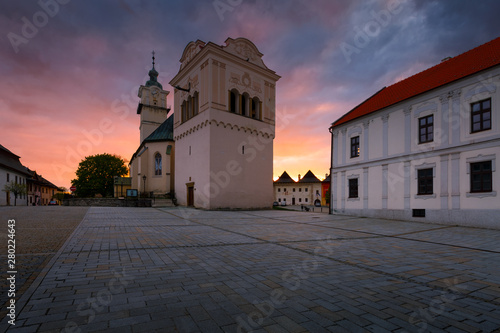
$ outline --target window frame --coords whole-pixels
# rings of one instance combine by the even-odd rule
[[[162,156],[158,151],[156,154],[155,152],[154,159],[155,171],[154,175],[157,176],[161,176],[162,174]],[[159,164],[158,161],[158,156],[159,158]]]
[[[418,118],[418,132],[419,144],[430,143],[428,142],[433,142],[434,122],[434,116],[433,114]],[[432,119],[432,123],[429,124],[428,118]],[[422,134],[422,129],[426,130],[424,134]],[[425,124],[422,124],[422,120],[425,120]],[[425,140],[422,140],[423,137],[425,137]],[[431,130],[428,129],[431,128]]]
[[[493,164],[491,160],[485,160],[487,161],[471,162],[470,165],[470,193],[486,193],[493,192]],[[474,182],[473,178],[478,175],[480,176],[480,189],[474,189]],[[487,163],[489,164],[489,170],[484,170],[482,166],[479,171],[474,171],[474,165],[482,165]],[[482,176],[487,175],[489,176],[489,189],[485,189],[485,180]]]
[[[430,195],[434,194],[433,182],[434,180],[434,169],[432,168],[422,168],[417,170],[417,195]]]
[[[360,156],[360,137],[359,135],[350,138],[350,158],[356,158]]]
[[[492,114],[491,105],[492,107],[491,98],[488,98],[471,103],[470,104],[470,111],[471,109],[470,118],[470,125],[471,123],[470,132],[471,134],[480,132],[492,129],[492,120],[491,118]],[[483,109],[483,103],[489,102],[489,108]],[[478,111],[474,111],[474,105],[480,104],[480,108]],[[480,128],[474,131],[474,125],[479,123]],[[479,116],[479,122],[474,122],[474,116]],[[489,127],[485,127],[484,124],[485,121],[489,121]],[[487,113],[489,118],[485,120],[483,116]]]
[[[359,182],[358,178],[352,178],[348,179],[348,198],[350,199],[354,199],[359,198]]]

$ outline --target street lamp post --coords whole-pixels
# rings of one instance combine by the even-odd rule
[[[144,182],[144,192],[146,195],[146,181],[147,177],[145,174],[142,178]]]

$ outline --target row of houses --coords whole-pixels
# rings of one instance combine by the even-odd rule
[[[20,157],[0,144],[0,190],[3,190],[0,194],[0,206],[17,205],[48,205],[57,192],[62,192],[57,186],[44,178],[35,171],[23,166],[20,161]],[[18,184],[25,187],[26,191],[16,196],[14,192],[5,190],[6,185],[11,185]]]

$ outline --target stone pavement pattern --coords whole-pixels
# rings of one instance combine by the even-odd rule
[[[50,260],[58,251],[82,220],[89,207],[65,207],[63,219],[61,215],[61,207],[49,206],[25,207],[2,206],[0,210],[0,216],[4,224],[0,233],[0,241],[5,251],[0,252],[0,257],[3,263],[7,264],[7,221],[13,218],[16,222],[15,228],[16,262],[16,287],[18,294],[23,294]],[[2,292],[0,296],[0,318],[4,318],[7,312],[8,293]],[[2,291],[9,289],[7,279],[3,277],[0,286]]]
[[[92,207],[74,233],[48,266],[45,277],[34,283],[29,299],[17,318],[15,331],[24,332],[262,332],[491,332],[500,331],[500,276],[499,271],[500,231],[409,222],[356,218],[345,216],[273,210],[238,212],[203,211],[183,208],[114,208]]]

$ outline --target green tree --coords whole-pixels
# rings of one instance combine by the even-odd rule
[[[72,185],[76,187],[76,195],[82,197],[92,197],[99,195],[106,197],[113,196],[113,180],[114,176],[125,176],[128,172],[125,162],[121,157],[104,153],[86,157],[79,164],[76,174],[77,178],[71,181]]]
[[[16,183],[12,181],[9,183],[4,185],[3,191],[8,193],[10,192],[14,194],[15,200],[15,207],[17,204],[17,200],[18,196],[25,195],[27,192],[27,186],[22,184],[20,184]]]

